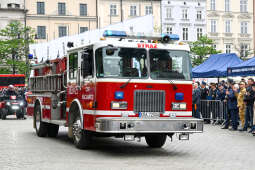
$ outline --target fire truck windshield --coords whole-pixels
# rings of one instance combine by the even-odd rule
[[[149,50],[150,62],[150,75],[152,79],[174,79],[191,80],[191,64],[189,54],[187,51],[169,50],[155,49],[151,49]]]
[[[97,65],[96,71],[97,77],[104,78],[110,78],[108,77],[117,78],[146,78],[148,74],[147,73],[147,58],[146,51],[145,49],[131,48],[120,48],[118,47],[114,48],[104,47],[96,50],[95,54],[96,60],[96,67]]]

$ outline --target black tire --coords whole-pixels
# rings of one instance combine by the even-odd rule
[[[41,121],[41,110],[39,105],[38,104],[35,108],[34,116],[34,120],[36,132],[37,136],[42,137],[46,137],[48,133],[48,123],[44,122]]]
[[[59,129],[59,125],[51,124],[49,123],[47,128],[47,132],[49,137],[57,137]]]
[[[3,108],[2,111],[1,115],[1,119],[4,120],[6,119],[7,111],[7,110]]]
[[[89,149],[91,147],[92,141],[92,136],[90,132],[86,130],[83,130],[83,128],[80,118],[80,116],[77,116],[73,124],[73,140],[76,147],[80,149]],[[77,122],[80,122],[80,124],[78,128],[77,127]]]
[[[164,134],[152,134],[150,135],[146,135],[145,137],[146,143],[147,143],[149,147],[156,148],[160,148],[165,144],[167,136]]]

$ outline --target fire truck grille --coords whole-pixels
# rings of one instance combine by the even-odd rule
[[[141,112],[164,112],[165,110],[165,91],[161,91],[145,90],[138,90],[134,92],[134,110],[136,113]]]

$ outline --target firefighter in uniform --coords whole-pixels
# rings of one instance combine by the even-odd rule
[[[244,128],[245,120],[245,110],[244,95],[246,94],[245,83],[241,81],[239,84],[239,88],[240,90],[237,96],[237,98],[238,106],[237,104],[239,111],[239,115],[241,122],[242,128]]]
[[[200,110],[199,112],[200,106],[200,90],[197,83],[194,83],[193,87],[192,96],[193,112],[193,116],[196,118],[200,118]]]

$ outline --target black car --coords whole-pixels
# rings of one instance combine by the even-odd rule
[[[22,119],[24,118],[25,110],[25,102],[22,96],[9,96],[3,95],[5,96],[0,96],[1,100],[3,104],[2,108],[0,110],[0,115],[3,120],[9,115],[16,115],[17,119]]]

